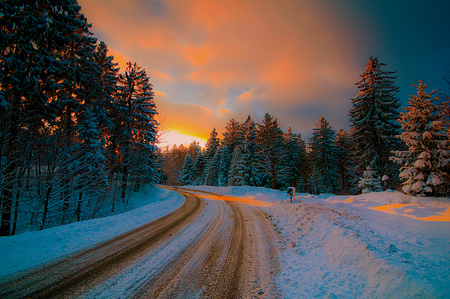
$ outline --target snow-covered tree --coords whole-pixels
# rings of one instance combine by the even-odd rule
[[[334,143],[335,139],[335,132],[332,128],[327,120],[322,116],[313,131],[311,142],[311,151],[310,155],[312,170],[312,174],[311,176],[314,193],[334,193],[339,184],[338,167],[338,150]]]
[[[226,186],[228,179],[228,174],[236,145],[237,146],[241,143],[243,138],[242,134],[241,125],[236,120],[232,119],[226,125],[223,135],[222,143],[221,147],[223,148],[219,157],[220,161],[220,165],[219,176],[220,176],[219,183],[220,186]]]
[[[259,163],[258,167],[261,177],[261,182],[263,186],[275,189],[279,187],[278,179],[280,170],[280,163],[283,152],[283,133],[279,126],[277,118],[274,120],[272,116],[267,112],[264,117],[263,122],[258,128],[257,141],[259,148],[260,163]]]
[[[295,187],[299,190],[303,189],[304,182],[301,182],[301,179],[304,179],[304,175],[306,163],[305,159],[306,153],[304,145],[301,140],[300,136],[293,133],[291,128],[289,126],[288,132],[283,134],[283,154],[282,159],[280,165],[281,169],[278,180],[281,188],[286,189],[290,186]],[[297,186],[301,185],[300,188]]]
[[[443,193],[440,186],[445,184],[448,175],[445,171],[450,162],[450,143],[448,133],[443,126],[445,104],[439,104],[439,95],[434,96],[437,90],[435,90],[428,94],[425,90],[428,85],[419,80],[417,85],[413,85],[417,90],[417,95],[411,95],[408,102],[408,107],[404,108],[405,112],[401,114],[400,121],[403,131],[398,137],[407,145],[408,150],[398,150],[393,152],[396,157],[391,157],[394,161],[402,166],[400,176],[403,183],[403,191],[408,194],[421,195],[429,194],[438,195]]]
[[[194,179],[194,167],[192,159],[190,155],[188,154],[187,153],[183,167],[180,174],[180,180],[183,184],[187,185],[191,185],[193,183]]]
[[[361,174],[365,165],[371,165],[381,175],[387,175],[391,178],[396,177],[398,173],[396,165],[389,160],[392,150],[400,148],[398,140],[395,136],[399,134],[400,127],[397,121],[399,114],[397,110],[400,105],[399,100],[393,95],[399,90],[394,84],[395,77],[395,72],[382,70],[387,65],[380,62],[377,57],[370,57],[365,71],[360,76],[362,79],[355,83],[360,91],[352,100],[353,108],[349,111],[350,120],[354,131],[352,135],[356,147],[359,164],[359,170]],[[391,184],[396,184],[395,180],[390,180]]]
[[[121,163],[122,185],[122,198],[125,198],[125,189],[128,184],[130,178],[132,183],[139,184],[143,180],[146,182],[152,182],[155,169],[151,156],[156,153],[156,133],[158,124],[155,119],[157,113],[155,103],[153,97],[152,84],[150,84],[146,71],[135,63],[128,62],[126,71],[119,76],[119,83],[117,97],[121,112],[115,120],[116,131],[120,154]],[[143,155],[144,152],[149,153],[154,153],[151,155]]]
[[[90,26],[81,12],[81,7],[74,1],[19,1],[1,1],[0,60],[0,120],[1,126],[0,142],[2,166],[0,175],[3,179],[0,185],[2,220],[0,230],[0,235],[7,235],[11,234],[11,212],[13,196],[13,190],[21,191],[15,187],[17,180],[24,181],[24,168],[31,169],[32,157],[56,156],[55,149],[49,141],[72,148],[68,152],[66,147],[59,149],[69,154],[61,159],[67,159],[64,165],[59,165],[59,171],[73,162],[73,157],[86,158],[81,152],[91,154],[90,146],[80,147],[79,138],[97,148],[93,156],[99,157],[96,122],[92,107],[83,104],[86,99],[87,94],[83,92],[88,86],[100,86],[95,77],[98,68],[91,58],[96,40],[89,30]],[[76,184],[71,184],[75,177],[96,178],[90,174],[98,172],[93,163],[90,171],[82,173],[74,166],[72,180],[67,179],[71,176],[61,173],[62,197],[66,199],[70,191],[75,191],[67,186],[77,188]],[[25,149],[35,149],[34,154],[21,152]],[[79,114],[75,116],[76,123],[72,119],[75,106]],[[45,175],[40,175],[36,180],[44,180]],[[55,129],[52,133],[47,130],[50,126]],[[64,200],[64,210],[69,202]],[[59,120],[59,127],[54,126]],[[38,142],[42,148],[37,149]]]
[[[352,138],[351,134],[341,128],[337,131],[336,136],[336,141],[335,143],[339,153],[338,156],[338,172],[340,180],[338,189],[339,193],[350,194],[355,194],[358,190],[357,183],[359,180],[359,175],[356,169],[357,160],[358,160],[355,156],[354,144],[352,142]]]
[[[230,166],[230,168],[228,176],[228,185],[231,186],[242,186],[246,183],[244,182],[245,166],[243,152],[244,150],[242,146],[236,146],[235,149],[232,160]]]
[[[364,172],[363,177],[361,177],[358,183],[358,186],[362,192],[363,193],[377,192],[382,191],[381,182],[381,181],[376,171],[372,169],[372,168],[369,164]]]
[[[194,163],[194,167],[195,171],[194,180],[193,184],[196,185],[204,185],[205,183],[205,155],[202,151],[200,152],[199,152],[196,158]]]
[[[205,180],[204,185],[218,186],[218,170],[219,164],[218,157],[219,159],[218,151],[220,144],[220,139],[217,137],[218,133],[214,127],[209,137],[205,146],[205,153],[204,157],[205,165]]]
[[[240,163],[243,167],[242,179],[239,185],[246,186],[261,186],[261,175],[258,169],[261,159],[259,153],[259,147],[257,141],[257,126],[249,114],[246,120],[242,125],[243,138],[241,149],[241,153],[242,155],[240,160],[236,161],[236,163]]]

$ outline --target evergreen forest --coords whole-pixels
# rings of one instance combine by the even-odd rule
[[[386,70],[386,65],[376,57],[370,58],[356,85],[360,92],[351,100],[352,108],[349,112],[350,130],[336,129],[322,116],[315,125],[309,138],[302,137],[290,128],[283,130],[277,118],[267,112],[260,121],[249,116],[242,122],[230,119],[221,137],[214,127],[204,149],[197,143],[159,148],[160,130],[156,117],[158,113],[152,85],[145,69],[135,62],[128,62],[125,70],[120,70],[106,44],[93,36],[89,24],[76,0],[40,1],[0,1],[1,34],[0,39],[0,175],[1,217],[0,236],[14,235],[19,230],[37,230],[112,214],[119,205],[126,205],[131,192],[137,192],[143,184],[242,186],[265,187],[284,190],[294,186],[299,193],[323,193],[350,194],[391,189],[422,196],[450,196],[449,97],[435,91],[427,91],[427,85],[421,79],[413,86],[416,90],[409,100],[407,107],[400,111],[395,72]]]

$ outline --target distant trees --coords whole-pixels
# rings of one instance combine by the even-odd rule
[[[197,148],[195,157],[191,158],[184,144],[165,149],[166,165],[165,173],[169,177],[175,172],[180,174],[179,178],[173,181],[173,185],[184,184],[222,186],[265,186],[279,188],[286,188],[290,186],[298,186],[301,190],[305,189],[306,176],[305,172],[307,156],[305,143],[301,140],[300,136],[295,134],[289,129],[287,133],[283,133],[278,124],[268,112],[264,117],[263,124],[259,125],[249,115],[242,125],[233,119],[228,123],[221,141],[215,128],[211,132],[204,149]],[[175,155],[183,157],[184,165],[175,171],[174,164],[166,163],[173,160]],[[182,165],[178,161],[177,165]]]
[[[135,63],[119,78],[117,65],[109,54],[106,44],[93,37],[88,23],[76,1],[25,1],[1,2],[0,57],[0,156],[1,236],[15,234],[19,224],[22,230],[29,226],[39,229],[94,217],[109,210],[114,210],[114,199],[119,187],[123,201],[127,190],[137,190],[140,183],[153,182],[158,179],[155,140],[154,136],[158,125],[154,119],[156,112],[151,85],[146,74]],[[127,87],[132,80],[133,90]]]
[[[260,124],[254,122],[250,115],[243,124],[231,119],[227,124],[221,140],[214,127],[204,149],[197,148],[196,157],[182,155],[185,167],[181,171],[182,178],[176,180],[176,184],[188,184],[220,186],[259,186],[281,189],[295,186],[298,192],[352,194],[382,190],[380,177],[383,177],[383,188],[397,188],[399,179],[403,181],[403,191],[407,193],[420,194],[448,195],[450,184],[449,140],[448,99],[438,103],[438,97],[431,101],[432,94],[426,94],[424,90],[426,86],[420,80],[417,96],[413,96],[405,113],[398,113],[399,101],[394,95],[398,90],[394,83],[395,72],[383,70],[386,64],[371,56],[365,70],[356,84],[360,92],[351,100],[353,105],[349,113],[351,124],[349,131],[340,129],[336,132],[325,118],[321,116],[307,144],[299,134],[294,134],[289,126],[286,132],[281,129],[277,119],[266,113]],[[186,147],[182,145],[168,150],[166,157]],[[397,165],[393,161],[402,166],[400,177]],[[174,170],[166,169],[167,175]]]

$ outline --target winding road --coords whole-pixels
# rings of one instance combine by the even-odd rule
[[[186,198],[182,207],[162,218],[83,252],[60,259],[33,271],[12,276],[0,282],[0,298],[275,298],[279,297],[276,282],[279,265],[274,233],[263,212],[252,201],[202,191],[172,188]]]

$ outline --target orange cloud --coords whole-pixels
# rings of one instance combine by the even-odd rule
[[[154,89],[153,91],[154,91],[155,96],[161,98],[165,98],[166,96],[167,95],[163,92],[157,91],[159,90]]]
[[[126,69],[127,65],[127,62],[131,61],[130,57],[115,49],[109,49],[109,54],[113,56],[114,56],[114,62],[118,63],[120,68],[120,72],[122,72]]]
[[[215,56],[217,55],[217,51],[212,47],[208,45],[205,45],[201,47],[184,46],[182,50],[189,61],[193,66],[200,66],[205,64],[206,63]]]
[[[242,100],[247,100],[251,98],[252,97],[252,93],[249,91],[245,91],[247,92],[244,92],[240,95],[237,97],[237,99]]]
[[[154,70],[150,70],[149,73],[152,80],[154,76],[155,77],[161,79],[167,82],[171,82],[173,78],[168,74]]]
[[[211,30],[217,29],[225,24],[230,23],[235,21],[242,5],[237,0],[236,2],[230,1],[224,1],[220,3],[219,1],[201,0],[191,1],[190,15],[192,20],[196,23],[203,27],[206,27]]]
[[[325,90],[342,91],[342,86],[353,86],[363,66],[355,66],[353,62],[358,43],[353,38],[355,31],[333,14],[336,4],[321,4],[313,0],[258,1],[248,0],[189,0],[161,1],[165,7],[165,15],[152,15],[151,1],[98,0],[94,1],[78,0],[88,20],[93,23],[93,33],[98,32],[113,51],[122,68],[128,60],[135,61],[146,69],[156,89],[165,90],[172,99],[157,100],[162,95],[156,95],[158,111],[169,115],[174,128],[189,135],[208,137],[212,127],[225,125],[219,118],[226,109],[226,117],[239,113],[254,115],[254,111],[279,111],[283,108],[290,107],[289,112],[293,114],[305,107],[313,111],[318,104],[322,108],[329,97]],[[316,122],[320,115],[310,113]],[[238,91],[247,90],[239,95]],[[240,105],[238,109],[234,105]]]

